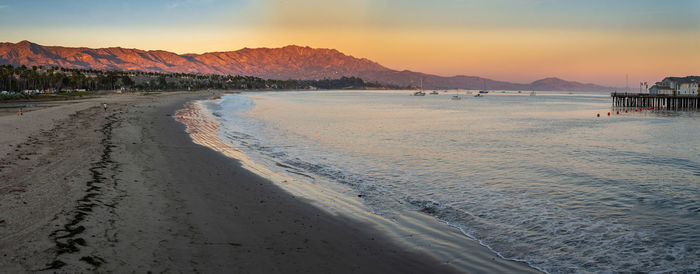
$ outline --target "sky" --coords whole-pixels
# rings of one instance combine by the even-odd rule
[[[460,75],[480,76],[500,80],[525,83],[547,77],[624,87],[629,74],[629,86],[638,86],[639,81],[656,82],[667,76],[700,75],[700,0],[435,0],[429,1],[407,0],[359,0],[349,1],[327,0],[181,0],[177,1],[139,0],[108,1],[104,0],[0,0],[0,41],[13,42],[28,40],[42,45],[83,46],[95,48],[117,46],[150,50],[165,50],[180,53],[200,53],[262,47],[279,47],[291,44],[319,48],[333,48],[352,56],[370,59],[392,69],[417,71],[445,76]]]

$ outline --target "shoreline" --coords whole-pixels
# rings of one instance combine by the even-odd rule
[[[205,272],[239,271],[244,272],[393,272],[398,273],[439,272],[450,273],[455,271],[452,267],[423,254],[397,246],[363,224],[338,216],[329,215],[298,198],[290,195],[267,180],[243,168],[243,163],[203,146],[193,143],[183,124],[176,121],[171,115],[181,108],[189,98],[154,108],[152,119],[143,121],[154,126],[141,133],[144,146],[140,148],[153,161],[167,165],[147,172],[146,178],[161,178],[168,182],[168,187],[184,214],[180,218],[188,225],[181,227],[185,232],[173,236],[188,238],[188,242],[171,242],[165,245],[172,250],[187,250],[186,255],[179,252],[171,254],[186,257],[197,254],[188,260],[171,260],[180,269],[194,269]]]
[[[176,113],[175,119],[186,125],[186,130],[190,135],[195,143],[206,146],[231,158],[240,160],[243,167],[269,180],[292,195],[303,197],[318,208],[330,213],[345,216],[349,218],[371,224],[394,242],[398,243],[404,247],[428,253],[448,263],[462,271],[470,272],[496,272],[543,273],[524,262],[506,259],[486,245],[468,236],[458,228],[431,216],[415,212],[407,212],[393,219],[388,219],[372,212],[362,204],[361,199],[350,197],[319,185],[301,181],[273,171],[262,165],[256,163],[242,151],[221,140],[218,134],[219,123],[202,102],[211,100],[191,101],[182,109]],[[217,97],[215,103],[219,103],[221,99]],[[470,255],[463,255],[466,251]]]

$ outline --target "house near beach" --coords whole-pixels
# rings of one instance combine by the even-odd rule
[[[662,82],[658,82],[649,89],[649,93],[652,95],[661,95],[684,96],[698,96],[698,89],[700,81],[700,76],[688,76],[686,77],[667,77]]]

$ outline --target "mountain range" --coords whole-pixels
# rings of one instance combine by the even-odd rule
[[[110,70],[134,70],[154,72],[235,75],[254,76],[267,79],[280,79],[317,80],[326,78],[333,79],[345,76],[354,76],[369,81],[401,86],[418,86],[422,78],[425,89],[482,89],[521,90],[594,91],[609,91],[615,88],[591,84],[568,81],[556,78],[547,78],[528,83],[516,83],[500,81],[473,76],[458,76],[446,77],[405,70],[401,71],[390,69],[368,59],[350,56],[333,49],[321,49],[291,45],[280,48],[245,48],[237,51],[213,52],[201,54],[180,54],[159,50],[144,50],[115,47],[97,49],[80,47],[43,46],[27,41],[16,43],[0,43],[0,64],[35,66],[56,66],[70,68]]]

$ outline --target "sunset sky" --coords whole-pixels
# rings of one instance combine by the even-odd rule
[[[437,0],[430,1],[368,0],[341,1],[331,0],[232,0],[132,1],[54,0],[50,1],[0,0],[0,41],[15,42],[26,40],[45,45],[101,47],[116,46],[145,49],[160,49],[182,53],[198,53],[235,50],[246,47],[278,47],[291,44],[336,49],[353,56],[367,58],[393,69],[405,69],[441,75],[471,75],[516,82],[530,82],[541,78],[553,76],[569,80],[619,86],[625,86],[625,75],[629,74],[631,84],[641,81],[655,82],[668,75],[700,75],[700,0],[661,1],[657,0]]]

